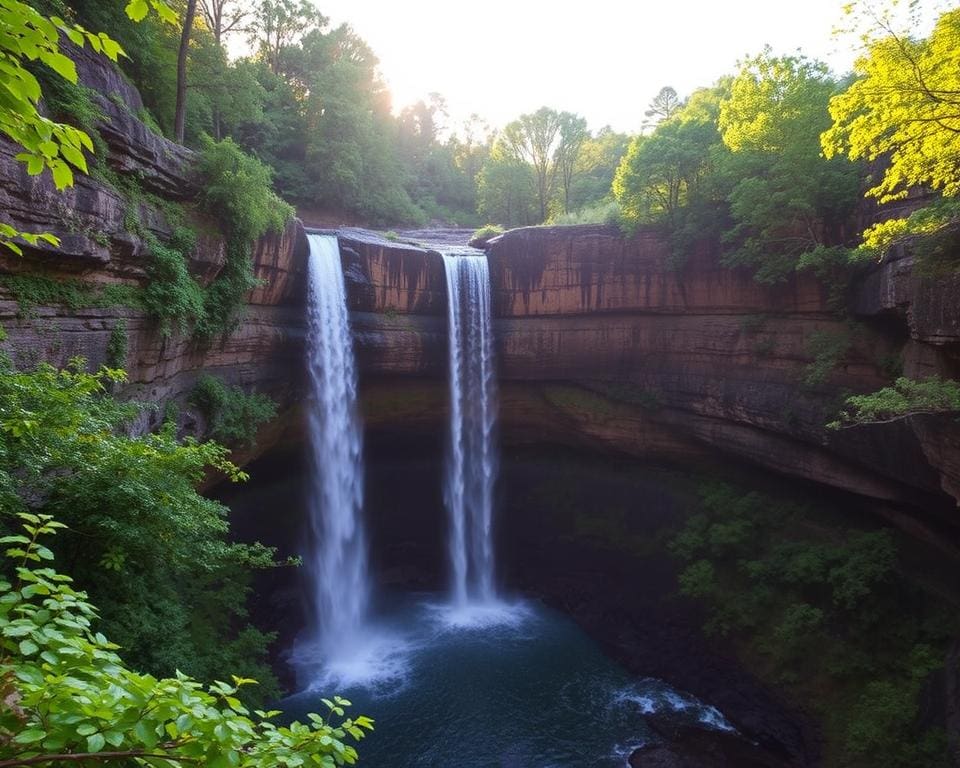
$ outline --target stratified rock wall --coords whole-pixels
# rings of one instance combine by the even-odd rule
[[[891,361],[902,360],[909,375],[956,370],[960,299],[957,284],[916,279],[902,259],[869,272],[853,292],[854,319],[843,318],[828,305],[828,291],[811,277],[801,276],[775,287],[760,286],[746,273],[720,266],[715,247],[705,242],[676,267],[658,233],[648,230],[626,239],[615,227],[593,226],[516,229],[494,240],[488,249],[493,287],[498,376],[502,383],[501,426],[505,441],[583,443],[636,455],[677,460],[738,459],[791,476],[855,492],[888,503],[925,509],[921,535],[936,539],[933,529],[952,524],[952,499],[958,498],[958,426],[950,417],[908,418],[889,425],[830,431],[825,428],[848,393],[873,391],[891,382]],[[440,255],[351,231],[340,236],[345,265],[355,277],[349,289],[359,352],[369,406],[383,423],[382,401],[397,376],[435,378],[444,375],[446,347]],[[836,341],[842,352],[816,376],[816,351],[824,339]],[[421,415],[400,410],[396,422],[408,415],[421,424]],[[433,407],[445,408],[442,396]]]

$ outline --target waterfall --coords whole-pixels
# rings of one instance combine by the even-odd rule
[[[341,650],[354,642],[366,618],[369,596],[366,542],[361,516],[363,497],[362,436],[356,410],[357,380],[346,303],[345,288],[337,237],[311,234],[308,273],[308,366],[312,400],[309,416],[309,434],[312,453],[309,506],[310,542],[305,561],[312,588],[312,629],[323,653]]]
[[[450,523],[449,550],[452,566],[452,590],[454,605],[463,606],[470,601],[489,602],[495,599],[492,529],[492,496],[497,467],[493,443],[496,412],[490,305],[490,283],[486,257],[472,249],[443,252],[448,297],[450,408],[449,437],[444,493]]]

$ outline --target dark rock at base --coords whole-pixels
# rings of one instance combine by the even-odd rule
[[[669,742],[644,746],[632,753],[629,759],[630,768],[786,768],[796,764],[765,750],[732,733],[708,730],[687,726],[679,726],[672,729]]]

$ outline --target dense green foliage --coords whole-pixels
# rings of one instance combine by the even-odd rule
[[[258,160],[245,154],[229,138],[217,143],[205,136],[201,156],[200,169],[204,182],[200,203],[201,210],[217,221],[227,240],[226,262],[214,281],[204,292],[202,315],[196,329],[201,336],[210,336],[232,330],[239,317],[246,295],[257,283],[252,271],[251,250],[254,240],[269,231],[280,232],[293,215],[293,209],[271,190],[271,170]]]
[[[508,124],[495,138],[488,157],[477,177],[477,205],[479,213],[488,220],[506,226],[529,225],[547,222],[556,223],[565,218],[576,218],[577,212],[609,202],[613,172],[626,149],[627,137],[604,128],[594,136],[588,131],[586,121],[577,115],[543,107]]]
[[[846,406],[836,421],[828,425],[834,428],[847,425],[886,421],[917,413],[939,413],[960,411],[960,382],[934,377],[922,380],[917,380],[901,377],[895,381],[894,385],[869,394],[852,396],[846,400]]]
[[[828,101],[839,86],[823,65],[800,57],[775,57],[766,52],[743,63],[737,76],[696,92],[684,103],[675,106],[650,135],[635,137],[616,174],[613,188],[627,225],[650,224],[662,226],[671,239],[678,263],[697,239],[722,238],[725,264],[749,268],[759,282],[778,283],[800,268],[815,267],[827,277],[827,248],[846,244],[851,235],[847,228],[858,198],[861,168],[842,159],[829,161],[821,157],[819,136],[829,126]]]
[[[4,513],[0,523],[10,531],[12,513],[50,514],[68,526],[68,532],[58,538],[56,550],[77,581],[103,609],[102,630],[124,649],[125,659],[139,669],[168,676],[178,669],[208,679],[225,679],[229,672],[260,678],[264,696],[276,689],[264,661],[268,637],[246,623],[245,604],[251,569],[273,566],[272,552],[262,546],[226,542],[226,507],[199,495],[195,487],[210,469],[221,471],[238,480],[244,477],[227,459],[227,450],[215,443],[177,442],[172,423],[155,433],[131,438],[121,430],[141,407],[117,402],[105,393],[106,386],[123,375],[107,368],[93,374],[83,372],[83,360],[79,360],[62,372],[42,364],[32,372],[15,372],[5,360],[0,378],[0,508]]]
[[[10,580],[0,580],[0,694],[6,704],[0,712],[0,741],[5,765],[119,762],[134,765],[204,764],[208,766],[293,767],[309,763],[327,767],[356,763],[356,751],[345,739],[359,740],[372,725],[370,718],[343,719],[348,702],[338,698],[328,703],[329,720],[310,714],[308,723],[278,727],[269,721],[280,712],[249,712],[238,697],[239,689],[256,681],[233,676],[233,685],[218,681],[206,687],[182,672],[163,680],[134,671],[115,653],[118,647],[95,628],[99,616],[84,592],[73,589],[72,580],[52,568],[53,552],[45,545],[49,537],[67,526],[48,515],[20,512],[21,530],[1,539],[6,546],[6,567],[1,570]]]
[[[203,375],[197,380],[189,400],[204,413],[208,422],[208,433],[213,440],[229,445],[252,445],[259,426],[276,416],[276,405],[268,396],[258,393],[247,393],[239,386],[228,386],[215,376]]]
[[[792,691],[794,697],[817,710],[826,727],[827,763],[855,767],[928,768],[949,765],[943,728],[922,718],[920,697],[929,675],[941,666],[949,639],[957,629],[956,614],[942,599],[913,583],[900,572],[898,546],[887,530],[841,532],[821,521],[813,509],[718,483],[703,488],[701,510],[672,541],[671,550],[687,564],[679,579],[682,593],[705,601],[710,610],[707,632],[734,637],[760,674]]]
[[[178,247],[176,242],[164,246],[153,234],[145,234],[145,241],[149,249],[151,261],[147,271],[148,282],[143,292],[143,306],[158,321],[161,334],[168,337],[174,330],[184,333],[205,317],[204,290],[187,271],[186,254]]]

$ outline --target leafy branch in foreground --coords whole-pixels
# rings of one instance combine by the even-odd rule
[[[826,426],[832,429],[859,424],[887,422],[912,414],[960,411],[960,382],[935,377],[923,380],[915,380],[900,376],[892,387],[887,387],[873,393],[849,397],[846,401],[846,408],[839,414],[839,418]]]
[[[35,176],[49,168],[57,189],[62,190],[73,185],[73,168],[88,172],[85,152],[94,153],[94,144],[89,134],[79,128],[49,119],[40,113],[39,104],[43,94],[39,81],[28,69],[29,63],[38,62],[74,85],[78,79],[75,62],[61,52],[60,37],[62,33],[76,46],[88,45],[96,52],[105,55],[115,62],[124,53],[119,43],[104,33],[93,33],[78,24],[68,22],[57,16],[47,17],[21,0],[0,0],[0,81],[3,87],[0,93],[0,131],[23,149],[15,158],[25,164],[29,174]],[[34,246],[41,239],[55,245],[59,244],[57,237],[44,233],[24,233],[5,223],[0,223],[0,243],[19,255],[22,250],[11,240],[20,239]],[[132,0],[126,6],[127,15],[136,21],[144,18],[151,7],[166,21],[176,21],[176,14],[162,0]]]
[[[248,711],[237,697],[238,689],[255,681],[234,676],[231,684],[217,681],[207,687],[180,672],[171,678],[159,679],[128,669],[115,651],[117,646],[91,628],[98,614],[83,592],[72,589],[71,579],[48,566],[54,555],[40,540],[66,527],[49,515],[19,514],[23,532],[1,538],[14,571],[13,580],[0,582],[0,695],[5,705],[0,712],[0,768],[80,761],[88,764],[124,758],[138,765],[173,766],[190,763],[214,768],[318,765],[327,768],[357,762],[357,752],[345,739],[360,740],[373,726],[372,720],[362,716],[337,722],[350,702],[339,698],[327,703],[330,719],[308,714],[308,722],[279,726],[269,721],[281,712]]]

